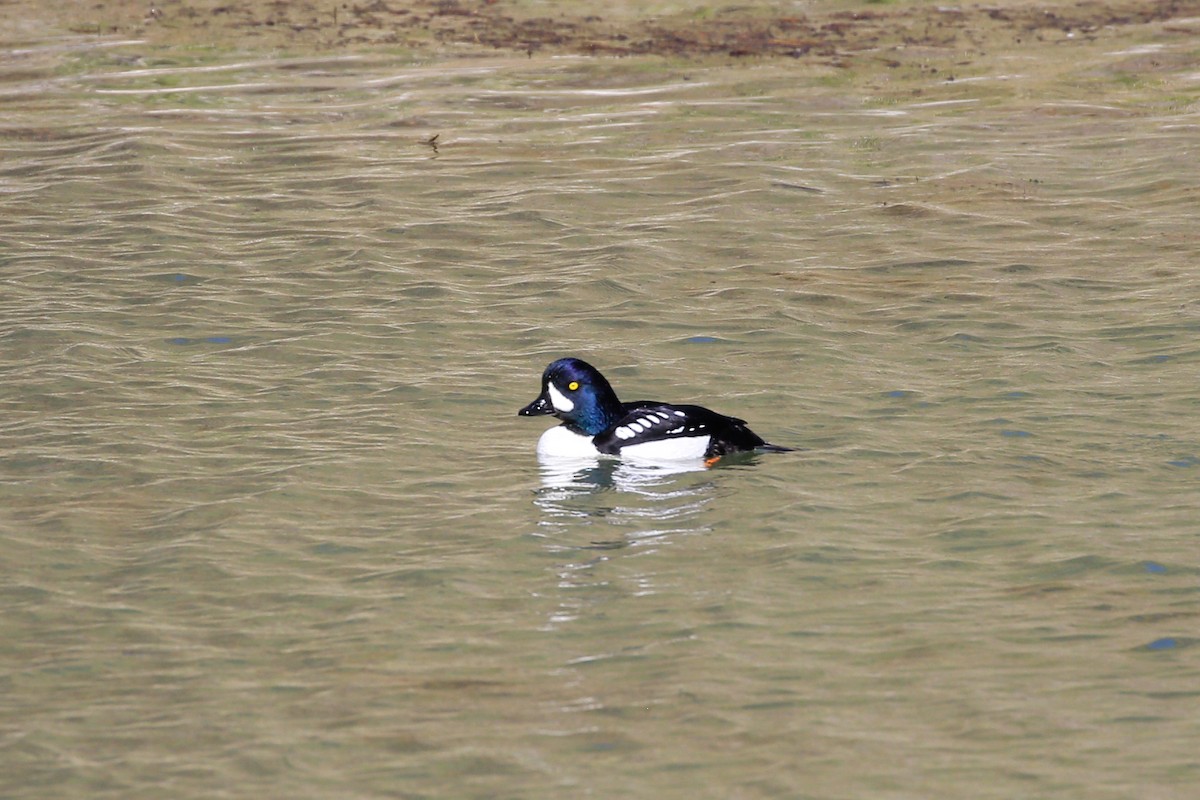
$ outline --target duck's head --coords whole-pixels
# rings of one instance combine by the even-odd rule
[[[552,415],[561,420],[571,429],[590,436],[595,436],[608,428],[622,416],[623,409],[613,389],[601,373],[588,363],[576,358],[563,358],[549,364],[542,375],[542,391],[536,399],[517,413],[523,416]]]

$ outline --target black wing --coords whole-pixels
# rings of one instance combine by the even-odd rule
[[[747,428],[743,420],[719,414],[703,407],[686,405],[654,404],[648,400],[624,405],[627,413],[614,426],[594,438],[594,444],[600,452],[612,455],[617,454],[623,447],[651,441],[668,440],[674,438],[709,436],[710,441],[705,455],[710,458],[733,452],[751,450],[766,444],[763,440]]]

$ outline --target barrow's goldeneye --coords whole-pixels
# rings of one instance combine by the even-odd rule
[[[621,402],[609,383],[597,369],[580,359],[564,358],[550,363],[542,375],[542,391],[536,399],[517,413],[522,416],[552,415],[562,421],[562,425],[547,430],[538,441],[538,455],[576,458],[603,454],[656,461],[715,459],[730,453],[763,450],[782,452],[792,449],[767,443],[747,427],[745,421],[693,405],[677,405],[651,401]]]

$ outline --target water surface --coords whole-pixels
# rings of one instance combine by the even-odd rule
[[[0,784],[6,797],[976,797],[1190,797],[1200,784],[1197,670],[1200,264],[1197,258],[1196,67],[1183,60],[1140,83],[1124,78],[1128,53],[1085,46],[1047,73],[1030,61],[985,80],[928,79],[915,94],[781,61],[734,65],[584,58],[411,60],[389,55],[157,62],[120,47],[51,45],[8,59],[0,137],[0,446],[0,669]],[[611,462],[569,474],[544,473],[533,455],[544,421],[517,418],[549,360],[569,353],[594,361],[625,396],[708,404],[803,452],[748,458],[705,471],[641,470]]]

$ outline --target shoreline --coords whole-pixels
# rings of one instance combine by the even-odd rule
[[[429,56],[570,54],[617,57],[634,56],[731,60],[784,59],[837,68],[880,66],[888,69],[916,59],[950,62],[965,71],[997,50],[1009,52],[1057,44],[1141,35],[1195,35],[1200,24],[1200,0],[1149,3],[1124,0],[1084,4],[1065,2],[946,6],[916,2],[848,4],[824,0],[782,14],[778,5],[758,2],[716,8],[682,3],[608,4],[600,15],[592,5],[539,3],[528,0],[378,0],[303,0],[288,4],[262,0],[190,0],[152,4],[122,0],[100,6],[77,2],[53,8],[33,0],[17,0],[6,7],[9,18],[0,34],[5,40],[74,35],[140,39],[149,47],[203,47],[221,50],[321,54],[401,49]]]

